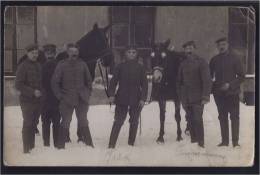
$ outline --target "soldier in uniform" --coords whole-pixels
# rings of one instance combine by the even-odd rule
[[[134,46],[130,46],[125,50],[126,61],[120,64],[116,67],[112,78],[110,84],[108,91],[110,102],[115,102],[116,106],[115,111],[114,123],[113,124],[108,147],[111,148],[115,148],[115,147],[120,130],[126,118],[128,111],[130,116],[129,122],[130,124],[128,142],[129,145],[134,146],[136,136],[138,127],[138,121],[141,110],[145,102],[147,95],[147,85],[148,87],[147,80],[145,70],[143,66],[138,63],[137,56],[137,51]],[[118,85],[118,89],[115,96],[116,86]]]
[[[43,47],[45,56],[47,60],[43,65],[42,70],[42,84],[44,91],[44,97],[42,113],[42,133],[44,146],[50,146],[50,126],[52,122],[52,126],[53,138],[54,147],[57,147],[57,144],[58,130],[60,122],[59,103],[58,99],[55,96],[51,88],[51,79],[55,70],[56,66],[58,62],[55,58],[56,54],[56,45],[52,44],[48,44],[44,46]]]
[[[242,65],[241,60],[238,59],[235,54],[229,51],[227,38],[219,38],[216,42],[219,54],[213,57],[210,62],[210,69],[211,75],[214,80],[212,91],[213,91],[214,99],[218,110],[221,133],[222,141],[218,146],[229,146],[229,131],[228,114],[230,114],[231,123],[232,139],[233,147],[239,146],[239,102],[240,84],[243,82],[245,75]]]
[[[46,62],[46,59],[43,51],[39,49],[38,50],[38,55],[37,62],[39,62],[41,66]],[[27,56],[28,58],[27,54],[25,54],[20,58],[19,59],[17,65],[19,66],[23,61],[27,60]],[[40,133],[36,125],[35,132],[38,136]],[[37,125],[39,124],[39,120],[41,113],[39,113],[39,115],[37,119]]]
[[[22,138],[23,142],[23,153],[29,153],[34,148],[35,144],[35,132],[37,124],[38,117],[41,111],[42,91],[42,83],[41,67],[38,61],[37,63],[38,53],[38,46],[33,44],[26,47],[27,55],[26,59],[18,66],[16,75],[15,84],[16,88],[21,92],[19,97],[23,118]]]
[[[209,102],[210,98],[211,86],[211,80],[210,76],[209,67],[206,61],[195,54],[194,50],[196,46],[194,41],[187,41],[183,46],[186,57],[180,65],[178,74],[177,83],[178,94],[180,94],[180,99],[187,116],[188,121],[190,124],[190,134],[192,143],[197,143],[200,147],[204,148],[204,135],[203,116],[202,118],[204,105]]]
[[[73,112],[75,108],[75,110],[79,125],[79,132],[81,133],[82,137],[84,143],[89,146],[94,147],[93,145],[91,136],[88,124],[87,116],[88,108],[89,104],[88,104],[92,89],[92,81],[90,73],[86,63],[79,58],[79,51],[76,45],[70,45],[67,50],[68,58],[60,62],[59,63],[56,68],[54,74],[52,78],[52,89],[55,95],[59,101],[59,108],[61,116],[61,122],[58,133],[58,149],[65,149],[66,136],[68,136],[70,124],[72,117]]]

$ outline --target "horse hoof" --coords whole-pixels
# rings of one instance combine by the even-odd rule
[[[164,143],[164,138],[162,137],[157,137],[159,138],[155,141],[158,143]]]
[[[183,140],[183,139],[180,135],[179,138],[178,136],[176,140],[179,141]]]

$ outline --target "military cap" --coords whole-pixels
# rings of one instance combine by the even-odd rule
[[[56,52],[56,45],[52,44],[47,44],[43,46],[44,53],[45,52]]]
[[[214,42],[217,44],[220,42],[224,41],[228,41],[226,37],[223,37],[218,39]]]
[[[194,46],[195,49],[196,47],[196,45],[194,41],[188,41],[181,46],[184,48],[186,48],[188,46]]]
[[[27,52],[29,52],[33,50],[38,50],[38,45],[36,44],[31,44],[29,45],[25,48]]]

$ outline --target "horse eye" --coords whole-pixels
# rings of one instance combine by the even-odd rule
[[[151,57],[155,57],[155,52],[152,52],[151,55]]]
[[[164,52],[162,52],[161,55],[162,58],[166,57],[166,53]]]

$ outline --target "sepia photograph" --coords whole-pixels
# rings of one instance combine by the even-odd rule
[[[254,4],[238,5],[228,5],[224,4],[215,6],[186,5],[134,4],[118,5],[114,4],[82,5],[44,5],[35,3],[14,5],[7,5],[3,8],[2,27],[2,76],[3,82],[2,127],[3,165],[10,167],[38,166],[43,167],[67,166],[78,167],[252,167],[255,163],[255,156],[256,130],[255,101],[255,66],[257,39],[258,8]]]

